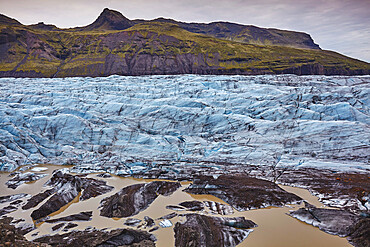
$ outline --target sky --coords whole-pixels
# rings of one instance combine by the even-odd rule
[[[16,19],[25,24],[33,24],[41,21],[49,24],[53,24],[62,28],[88,25],[94,21],[105,7],[119,11],[129,19],[151,19],[162,17],[188,22],[199,22],[226,21],[249,25],[255,25],[261,27],[267,27],[305,32],[310,34],[316,43],[323,49],[336,51],[345,55],[365,61],[370,62],[370,0],[243,0],[184,0],[180,1],[174,0],[0,0],[0,13]]]

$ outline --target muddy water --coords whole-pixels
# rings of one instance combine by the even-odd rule
[[[346,246],[351,246],[346,239],[324,233],[318,229],[286,215],[291,210],[296,210],[303,205],[291,205],[287,207],[278,208],[272,207],[265,209],[252,210],[244,212],[235,211],[233,215],[225,216],[228,217],[243,216],[254,221],[259,226],[238,246],[259,247],[286,247],[325,246],[329,247]],[[93,211],[92,221],[83,222],[75,222],[79,226],[70,230],[82,229],[92,226],[98,229],[109,228],[117,228],[128,227],[123,224],[127,218],[119,219],[112,219],[100,216],[99,205],[101,200],[106,197],[114,194],[124,187],[134,184],[154,181],[154,180],[127,178],[113,176],[110,178],[97,178],[104,180],[110,185],[116,187],[113,191],[104,195],[84,201],[75,200],[51,215],[51,219],[58,218],[85,211]],[[145,215],[155,219],[156,226],[160,222],[159,217],[172,213],[173,210],[166,209],[166,205],[176,205],[184,201],[195,200],[204,201],[206,200],[219,202],[227,204],[220,199],[209,195],[194,195],[181,191],[187,187],[189,183],[184,182],[182,187],[170,196],[159,196],[147,209],[132,217],[143,220]],[[15,190],[9,189],[5,186],[5,182],[9,179],[8,173],[0,173],[0,195],[7,195],[19,193],[27,193],[33,195],[48,189],[42,186],[49,178],[53,170],[62,168],[58,166],[44,165],[39,167],[45,167],[49,169],[40,173],[48,173],[50,175],[31,184],[24,184],[20,186]],[[153,233],[158,238],[157,246],[163,247],[174,246],[174,236],[173,227],[165,228],[161,228]],[[318,207],[324,207],[315,196],[312,196],[307,190],[288,186],[280,186],[284,189],[298,195],[310,203]],[[37,228],[25,236],[30,240],[45,234],[53,233],[51,227],[56,224],[42,223],[37,225]],[[17,218],[24,218],[26,222],[33,223],[30,214],[35,208],[28,210],[19,210],[7,215]],[[174,225],[184,220],[183,217],[178,216],[170,220]],[[91,174],[87,177],[96,178],[96,174]],[[202,214],[211,214],[206,209]],[[1,207],[9,205],[5,203],[0,205]],[[187,211],[178,211],[179,215]],[[63,234],[63,230],[54,233]],[[38,236],[31,236],[36,233]]]

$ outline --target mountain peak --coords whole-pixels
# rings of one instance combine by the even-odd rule
[[[105,7],[103,11],[96,20],[91,24],[83,28],[83,30],[87,31],[96,30],[123,30],[128,28],[132,26],[132,25],[131,21],[124,16],[120,12],[106,8]]]

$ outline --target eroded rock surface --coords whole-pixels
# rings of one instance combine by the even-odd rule
[[[361,218],[356,224],[352,225],[350,231],[351,233],[347,239],[351,243],[355,246],[358,247],[369,247],[370,245],[370,218]]]
[[[168,214],[158,218],[159,219],[171,219],[177,216],[179,214],[175,213],[172,213]]]
[[[41,179],[42,178],[46,176],[47,176],[47,174],[35,173],[29,172],[25,172],[27,173],[18,173],[12,178],[6,182],[6,184],[8,187],[9,188],[15,189],[19,186],[24,183],[30,182]]]
[[[317,208],[314,206],[307,203],[306,204],[305,208],[301,208],[288,214],[299,220],[317,227],[321,230],[330,234],[337,235],[341,237],[348,237],[348,240],[356,246],[361,247],[365,247],[370,246],[370,218],[353,213],[346,210],[328,209],[321,208]]]
[[[350,233],[350,226],[358,222],[360,218],[356,215],[348,211],[342,210],[331,209],[317,208],[311,205],[306,203],[306,208],[301,208],[289,214],[293,217],[319,228],[321,230],[331,234],[338,235],[342,237],[348,236]]]
[[[0,209],[0,216],[13,212],[17,210],[17,207],[15,207],[10,205],[6,207]]]
[[[128,218],[130,219],[127,219],[124,223],[124,225],[131,226],[133,226],[134,227],[139,225],[141,221],[140,219]]]
[[[286,170],[279,179],[278,182],[300,187],[308,188],[315,194],[319,196],[321,202],[327,205],[344,209],[359,211],[360,210],[370,210],[370,173],[358,172],[344,172],[320,169],[304,168],[306,169],[292,170]]]
[[[63,247],[88,246],[94,247],[97,246],[103,247],[110,246],[131,246],[154,247],[156,239],[152,234],[145,232],[136,230],[128,229],[117,229],[110,231],[105,231],[93,229],[88,230],[80,231],[74,231],[60,235],[58,234],[51,236],[44,236],[36,239],[35,241],[46,243],[52,246]]]
[[[69,215],[69,216],[59,218],[50,220],[46,220],[45,222],[50,223],[54,223],[64,221],[87,221],[91,220],[92,212],[93,211],[85,211],[87,212],[82,212],[78,214]]]
[[[204,204],[202,202],[198,201],[184,201],[186,202],[181,202],[179,205],[187,209],[187,210],[194,211],[200,211],[204,209]]]
[[[67,173],[63,170],[55,171],[50,179],[45,185],[48,186],[52,186],[52,188],[38,194],[34,196],[28,200],[27,204],[22,207],[24,209],[28,209],[36,206],[50,196],[51,196],[48,200],[37,209],[31,213],[31,217],[35,220],[41,219],[54,212],[58,210],[65,205],[69,203],[81,194],[79,200],[86,200],[92,197],[98,196],[111,191],[114,187],[106,185],[106,182],[89,178],[85,178],[80,176],[72,175]]]
[[[143,184],[136,184],[128,186],[124,188],[117,193],[101,201],[101,208],[100,215],[107,217],[129,217],[137,214],[141,211],[149,207],[150,204],[160,195],[168,196],[177,190],[182,185],[177,182],[157,181]]]
[[[0,196],[0,203],[11,202],[13,202],[14,201],[28,196],[29,195],[24,193],[21,193],[17,194],[4,196]]]
[[[68,223],[63,229],[63,231],[68,231],[70,229],[74,228],[78,226],[78,224],[72,223]]]
[[[243,211],[251,209],[262,208],[270,206],[282,206],[289,203],[296,203],[302,201],[302,199],[294,194],[287,192],[272,182],[255,178],[249,177],[246,175],[222,175],[217,178],[207,176],[203,176],[196,179],[193,182],[185,191],[194,194],[208,194],[213,195],[223,200],[228,203],[236,209],[240,211]]]
[[[176,223],[174,230],[175,232],[175,246],[179,247],[188,246],[192,246],[196,247],[201,246],[236,246],[244,240],[252,230],[249,229],[257,226],[254,222],[247,220],[243,217],[231,218],[213,217],[195,214],[185,214],[186,220],[184,223]]]
[[[25,247],[37,247],[44,246],[46,247],[47,245],[28,241],[23,235],[27,232],[21,231],[23,230],[15,227],[16,226],[11,225],[11,222],[13,218],[9,217],[5,217],[5,218],[0,219],[0,246],[12,246],[16,247],[20,246]]]
[[[212,213],[216,214],[225,215],[229,215],[234,213],[234,211],[232,207],[226,204],[210,201],[204,201],[204,203]]]

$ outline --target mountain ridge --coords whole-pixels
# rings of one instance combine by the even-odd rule
[[[251,44],[266,45],[278,45],[299,48],[320,49],[319,45],[315,44],[310,35],[306,33],[286,30],[282,30],[274,28],[263,28],[252,25],[246,25],[223,21],[219,21],[207,23],[199,23],[191,22],[193,23],[182,22],[171,19],[161,18],[147,21],[145,20],[133,20],[134,23],[157,22],[162,22],[176,24],[188,31],[208,35],[217,38],[234,41]],[[295,39],[283,36],[289,34],[295,37]],[[267,44],[263,42],[267,40]]]
[[[119,12],[114,10],[111,10],[107,8],[106,7],[103,11],[93,23],[83,27],[74,28],[74,30],[79,31],[83,31],[104,30],[123,30],[128,28],[132,26],[131,20],[128,19]]]
[[[259,28],[254,26],[223,22],[217,22],[205,24],[200,23],[185,23],[163,18],[148,21],[140,20],[129,20],[118,11],[110,10],[106,8],[92,24],[82,27],[63,29],[42,23],[31,25],[23,25],[12,18],[0,17],[0,77],[55,77],[78,76],[106,76],[114,74],[125,75],[178,74],[277,74],[288,73],[300,75],[311,74],[342,75],[370,74],[370,64],[329,51],[322,50],[316,45],[308,34],[284,30]]]

